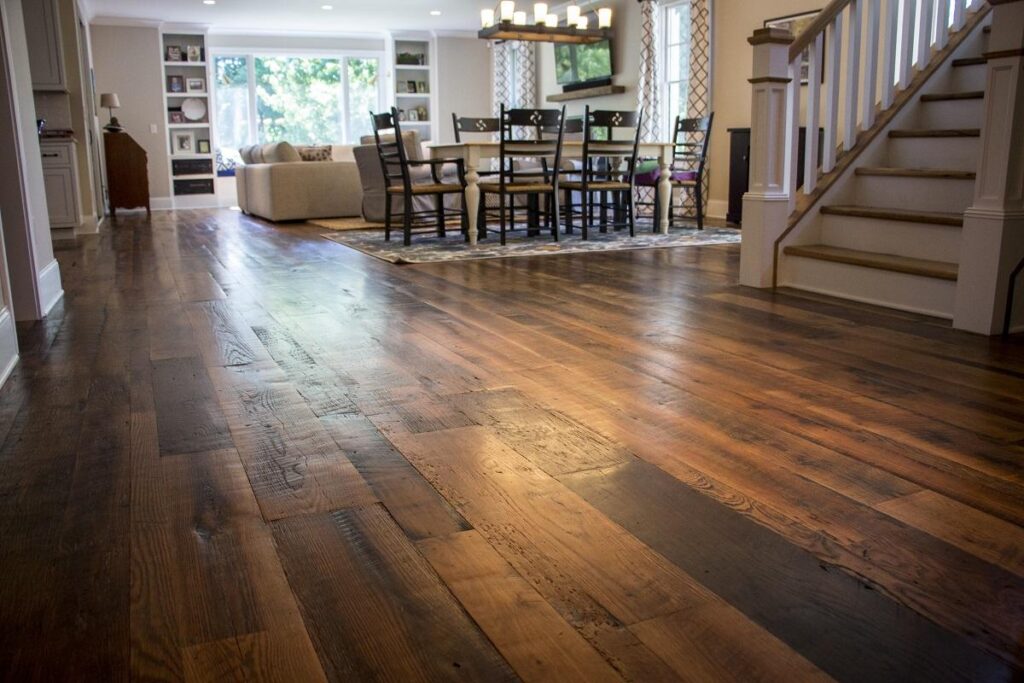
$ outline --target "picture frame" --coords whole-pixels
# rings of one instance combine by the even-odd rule
[[[185,81],[184,76],[178,75],[167,76],[167,93],[185,93]]]
[[[168,111],[168,122],[173,124],[177,124],[186,123],[186,119],[183,112],[179,109],[172,109]]]
[[[417,93],[424,94],[428,94],[428,87],[426,82],[422,81],[417,81]]]
[[[202,78],[190,78],[192,77],[186,79],[185,86],[185,91],[188,93],[206,93],[206,81]]]
[[[183,61],[183,55],[181,46],[175,45],[166,45],[165,60],[169,62],[178,62]]]
[[[188,155],[195,154],[195,137],[193,131],[174,131],[172,134],[172,154],[177,155]]]
[[[190,62],[202,62],[202,51],[200,45],[190,45],[186,47],[187,61]]]
[[[409,80],[407,83],[407,92],[413,94],[417,93],[417,85],[416,81]]]
[[[199,139],[196,143],[196,149],[197,153],[202,154],[211,154],[211,145],[209,139]]]
[[[800,35],[815,19],[820,13],[821,9],[764,20],[764,28],[779,28],[789,31],[794,37]],[[809,80],[809,60],[805,57],[801,64],[801,85],[807,85]],[[823,38],[821,52],[819,56],[819,65],[821,65],[821,78],[824,83],[825,42]]]

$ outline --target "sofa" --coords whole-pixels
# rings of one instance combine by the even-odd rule
[[[236,177],[239,207],[245,212],[274,222],[322,218],[359,216],[362,211],[362,187],[351,146],[295,147],[285,141],[248,147],[239,150],[243,163],[236,170]]]

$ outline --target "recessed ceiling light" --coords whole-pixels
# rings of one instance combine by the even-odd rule
[[[439,16],[442,14],[440,10],[433,10],[428,13],[432,16]]]
[[[324,10],[331,10],[333,9],[333,5],[326,4],[321,6],[321,8]]]
[[[203,0],[203,4],[208,5],[212,5],[216,4],[216,0]]]

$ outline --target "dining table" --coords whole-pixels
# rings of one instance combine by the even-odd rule
[[[500,141],[469,141],[457,143],[437,143],[427,144],[432,159],[453,159],[460,158],[464,161],[467,186],[465,190],[466,207],[469,226],[469,242],[476,245],[478,236],[477,219],[480,204],[479,171],[482,162],[500,158]],[[638,149],[638,159],[657,159],[660,170],[660,178],[657,189],[659,209],[657,219],[660,234],[669,233],[669,200],[672,189],[670,168],[674,158],[674,145],[670,142],[640,142]],[[562,151],[562,159],[577,160],[582,159],[583,141],[564,141]]]

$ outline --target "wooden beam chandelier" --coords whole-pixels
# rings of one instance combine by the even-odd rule
[[[533,23],[527,23],[527,11],[517,10],[514,0],[503,0],[499,3],[497,12],[493,9],[481,9],[481,29],[477,36],[482,39],[497,41],[520,41],[585,44],[597,42],[611,38],[612,9],[602,8],[596,11],[597,27],[592,29],[589,15],[581,13],[581,8],[574,4],[567,6],[564,26],[557,14],[548,12],[548,5],[544,3],[534,3]]]

